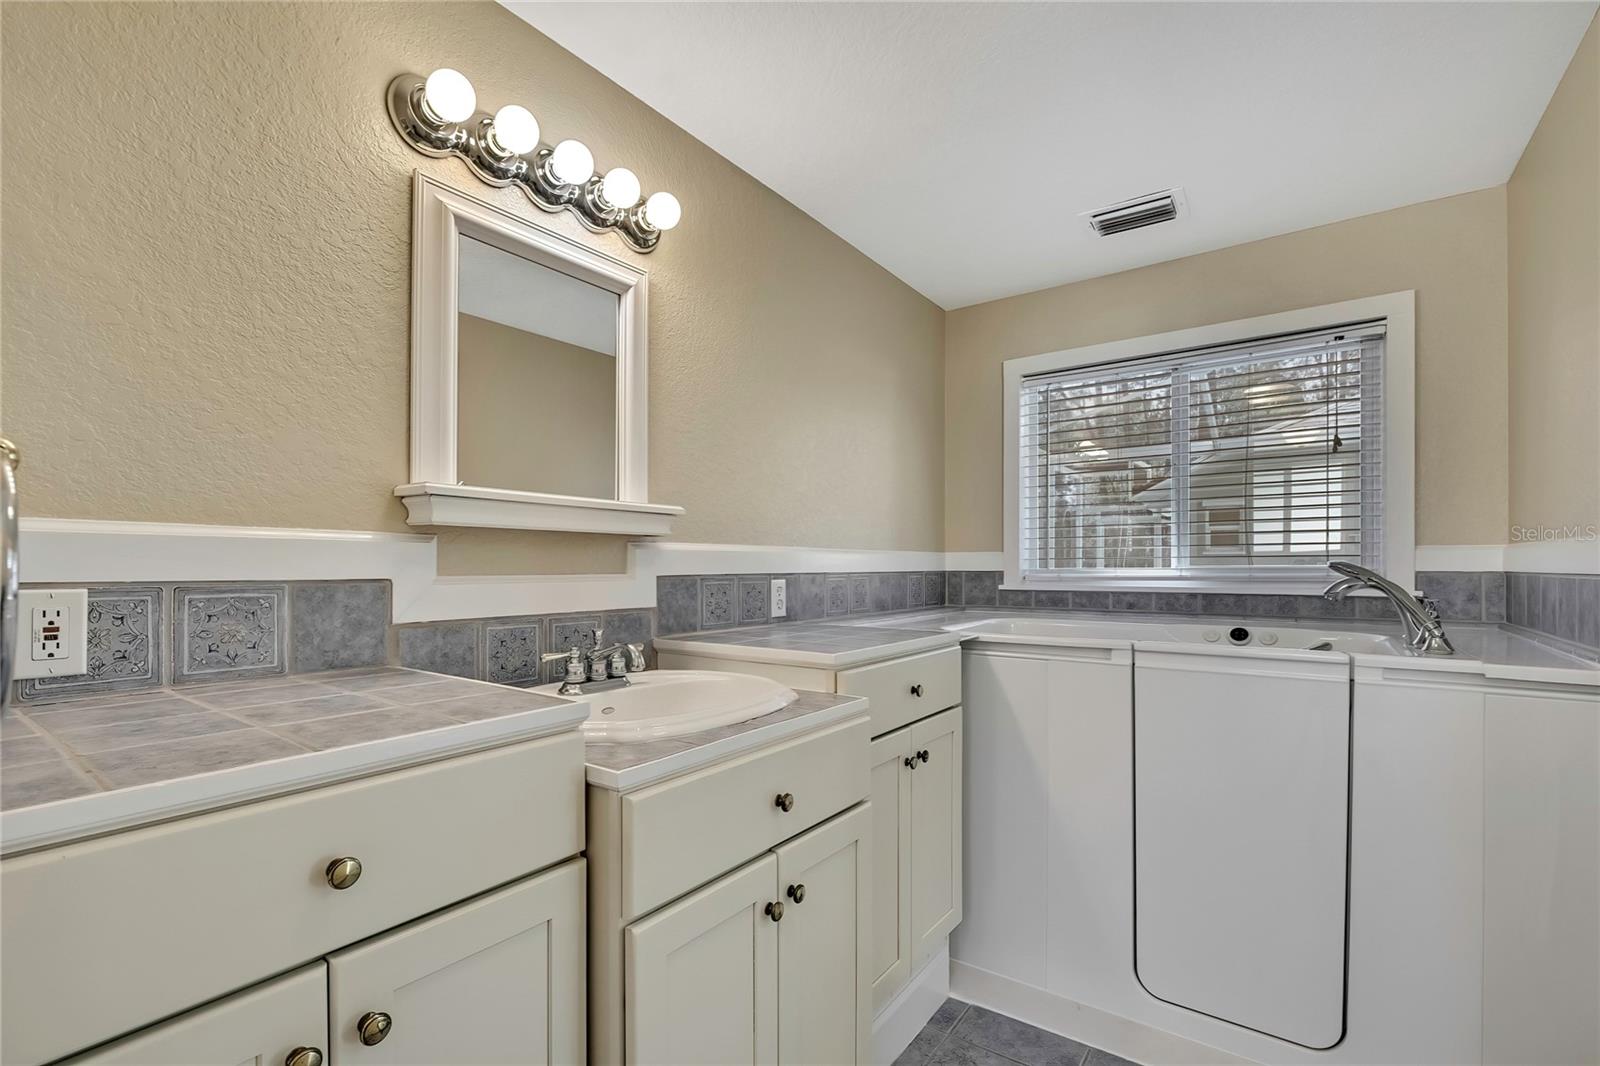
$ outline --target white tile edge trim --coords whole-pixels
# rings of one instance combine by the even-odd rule
[[[590,712],[587,699],[554,706],[337,748],[295,755],[160,782],[80,796],[0,813],[0,853],[5,855],[110,832],[345,781],[358,777],[576,730]]]
[[[873,1063],[893,1063],[906,1049],[949,996],[950,961],[947,937],[940,948],[874,1018],[871,1036]]]
[[[388,579],[394,584],[394,619],[396,623],[650,607],[655,605],[655,578],[666,574],[779,573],[920,570],[1000,570],[1003,553],[817,548],[642,541],[631,545],[626,574],[452,577],[438,575],[435,537],[423,534],[43,518],[21,519],[21,577],[24,582],[62,584]],[[1519,570],[1531,572],[1600,574],[1600,541],[1571,539],[1509,545],[1451,545],[1418,547],[1417,567],[1423,570]]]

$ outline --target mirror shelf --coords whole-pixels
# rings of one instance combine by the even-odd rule
[[[643,270],[418,172],[414,181],[410,478],[396,489],[412,526],[456,526],[664,536],[683,508],[649,501],[648,483],[647,275]]]
[[[683,507],[663,504],[635,503],[521,491],[423,482],[398,486],[395,491],[407,508],[409,525],[495,528],[660,536],[670,534],[672,520],[683,513]]]

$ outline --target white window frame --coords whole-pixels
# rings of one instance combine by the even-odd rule
[[[1305,578],[1192,576],[1157,573],[1149,576],[1097,575],[1090,571],[1056,575],[1021,574],[1020,395],[1024,377],[1090,365],[1123,361],[1187,350],[1246,342],[1261,337],[1317,330],[1382,319],[1387,332],[1383,362],[1383,557],[1386,576],[1407,588],[1415,584],[1415,293],[1409,290],[1393,293],[1007,360],[1003,364],[1004,587],[1019,589],[1091,589],[1188,591],[1302,595],[1318,593],[1331,580],[1326,570],[1308,567]]]

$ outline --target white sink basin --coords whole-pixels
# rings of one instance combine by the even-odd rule
[[[581,728],[587,740],[625,742],[667,738],[754,719],[785,707],[798,697],[794,691],[770,679],[748,675],[696,670],[663,670],[633,674],[629,686],[586,694],[592,710]],[[559,686],[551,685],[539,690],[553,694]]]

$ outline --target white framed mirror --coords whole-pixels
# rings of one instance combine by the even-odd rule
[[[644,271],[417,172],[414,183],[412,305],[411,482],[396,488],[412,525],[496,527],[664,536],[682,508],[648,501],[648,437],[647,275]]]

